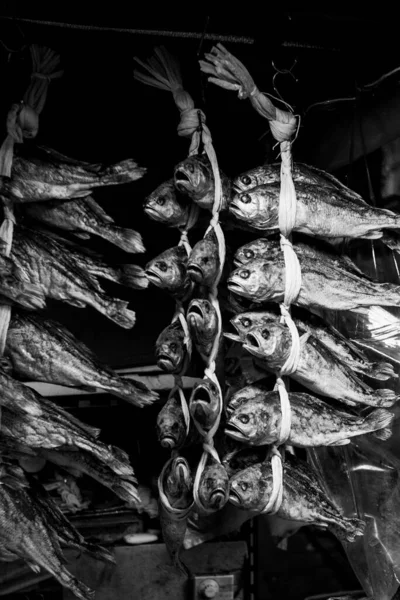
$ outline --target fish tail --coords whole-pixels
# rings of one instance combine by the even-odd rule
[[[111,320],[121,327],[125,329],[130,329],[134,327],[136,320],[136,316],[135,312],[128,309],[127,307],[130,302],[115,299],[107,302],[105,310],[105,315]]]
[[[127,183],[138,180],[143,177],[147,170],[145,167],[141,167],[132,159],[127,159],[107,167],[103,171],[100,177],[99,185],[111,185]]]
[[[81,544],[82,550],[90,556],[98,560],[109,563],[114,564],[116,563],[115,558],[112,553],[105,548],[99,545],[84,541],[82,541]]]
[[[367,432],[374,432],[374,436],[382,440],[386,440],[391,436],[392,432],[391,426],[394,418],[394,414],[384,409],[375,410],[365,419],[364,424]]]
[[[38,310],[46,308],[46,298],[39,286],[27,282],[18,286],[17,290],[13,285],[13,293],[15,290],[15,296],[11,295],[10,296],[11,299],[23,307],[30,310]]]
[[[354,542],[356,538],[363,535],[366,525],[365,521],[355,517],[351,518],[345,518],[343,517],[333,525],[330,526],[330,528],[336,535],[340,539],[345,541]]]
[[[110,242],[128,253],[145,253],[145,248],[140,233],[132,229],[124,228],[109,224],[110,225],[104,225],[101,230],[101,235]]]
[[[371,363],[368,367],[365,372],[366,375],[372,378],[383,381],[387,380],[391,378],[398,378],[398,376],[395,372],[393,367],[394,366],[387,362],[378,362],[376,363]]]
[[[120,266],[120,274],[118,277],[118,283],[127,287],[135,289],[145,289],[149,286],[149,281],[142,267],[132,264],[126,264]]]
[[[391,407],[397,402],[398,398],[393,390],[387,389],[381,389],[379,390],[374,390],[373,394],[376,398],[375,405],[379,407]]]
[[[95,600],[95,592],[85,584],[76,578],[61,564],[56,572],[52,573],[60,583],[64,586],[68,588],[73,592],[75,596],[81,600]]]
[[[116,376],[110,379],[109,385],[103,387],[103,389],[108,389],[109,392],[134,405],[139,407],[143,407],[154,403],[159,397],[158,393],[151,390],[145,385],[138,381]]]
[[[136,478],[132,467],[130,464],[128,456],[119,451],[119,449],[113,446],[108,446],[97,441],[98,442],[86,443],[77,443],[78,446],[94,455],[99,460],[110,468],[113,472],[130,480],[136,483]]]

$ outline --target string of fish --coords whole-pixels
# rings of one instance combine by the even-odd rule
[[[298,121],[289,105],[290,112],[277,108],[264,93],[260,92],[250,74],[244,65],[224,48],[223,44],[218,44],[211,52],[205,55],[208,62],[200,61],[201,70],[210,75],[209,80],[223,88],[237,91],[240,99],[248,98],[256,111],[268,120],[272,135],[280,145],[281,165],[281,178],[279,212],[280,241],[285,261],[285,284],[284,301],[280,305],[281,319],[289,328],[292,338],[292,345],[288,359],[276,376],[276,388],[279,392],[281,408],[281,428],[278,442],[271,449],[271,461],[273,480],[273,489],[269,500],[262,513],[276,513],[281,506],[283,494],[283,473],[282,456],[278,448],[286,442],[290,434],[291,420],[290,402],[283,377],[292,373],[297,369],[300,355],[301,342],[297,328],[291,317],[290,307],[299,294],[301,283],[301,271],[299,261],[289,238],[295,224],[297,199],[292,177],[291,139],[298,129]]]
[[[6,125],[7,129],[7,135],[0,149],[0,175],[11,177],[14,148],[14,143],[23,143],[25,138],[31,139],[37,136],[39,125],[39,115],[44,108],[49,84],[51,80],[62,76],[63,70],[57,70],[61,58],[52,49],[32,44],[30,48],[32,67],[31,81],[25,93],[23,101],[13,104],[7,115]],[[5,256],[9,257],[11,252],[15,220],[13,202],[2,196],[4,219],[0,228],[0,240],[5,243],[2,251]],[[7,305],[0,305],[0,358],[4,353],[11,314],[11,307]]]

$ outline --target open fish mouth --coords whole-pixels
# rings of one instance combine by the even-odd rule
[[[193,401],[200,401],[210,403],[211,401],[210,394],[206,387],[200,386],[198,388],[197,386],[193,399]]]
[[[210,504],[211,504],[216,508],[221,508],[222,503],[225,503],[227,500],[225,490],[221,489],[223,488],[219,488],[215,490],[211,493],[210,500]]]
[[[242,504],[242,500],[240,496],[235,490],[231,488],[229,492],[229,500],[232,504],[237,505],[237,506]]]
[[[237,282],[232,280],[228,280],[228,289],[233,292],[241,295],[244,291],[242,285]]]
[[[146,269],[145,272],[146,275],[149,281],[155,285],[160,286],[163,282],[163,281],[160,275],[150,269]]]
[[[238,268],[245,266],[246,262],[245,264],[240,258],[236,257],[235,257],[233,261],[234,266],[236,266]]]
[[[174,436],[166,435],[161,438],[160,439],[160,443],[163,448],[168,448],[172,450],[172,449],[176,448],[177,444],[177,441]]]
[[[190,278],[196,282],[199,283],[203,282],[204,276],[202,269],[198,265],[194,264],[188,264],[187,268],[187,272]]]
[[[225,426],[225,431],[226,435],[227,435],[233,439],[240,441],[246,440],[247,438],[244,433],[243,433],[239,427],[232,423],[228,423],[226,427]]]
[[[235,215],[239,217],[241,217],[243,216],[243,212],[241,207],[233,201],[232,201],[229,206],[229,210]]]
[[[175,186],[178,190],[182,191],[181,190],[185,191],[187,190],[195,187],[195,183],[193,182],[191,177],[182,169],[178,169],[175,171],[174,178]]]
[[[200,316],[203,320],[204,319],[204,315],[202,310],[201,307],[194,303],[189,307],[188,313],[188,317],[192,315],[196,316]]]
[[[157,365],[162,369],[169,372],[174,369],[175,369],[175,365],[172,359],[168,355],[164,354],[161,354],[157,356]]]
[[[243,348],[255,356],[262,359],[265,355],[264,351],[263,351],[258,339],[257,336],[252,333],[247,334],[245,339],[245,343],[243,343]]]

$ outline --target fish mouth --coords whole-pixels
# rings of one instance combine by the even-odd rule
[[[162,284],[162,280],[161,276],[156,273],[150,269],[146,269],[145,272],[146,275],[149,281],[155,285],[158,286],[161,284]]]
[[[205,387],[201,386],[198,386],[196,390],[193,400],[196,401],[201,401],[210,404],[211,400],[210,395],[208,391]]]
[[[235,257],[233,261],[234,266],[236,266],[238,268],[245,266],[246,262],[245,264],[240,258]]]
[[[187,273],[191,279],[197,283],[201,283],[204,279],[204,275],[202,269],[198,265],[194,264],[188,264],[187,269]]]
[[[226,435],[227,435],[233,439],[240,441],[246,440],[247,438],[240,428],[236,425],[228,422],[226,428],[225,426],[225,431]]]
[[[241,505],[242,501],[240,496],[235,490],[231,488],[229,492],[229,500],[232,504],[237,505]]]
[[[251,347],[255,347],[256,349],[260,349],[260,344],[258,339],[256,335],[252,333],[250,333],[246,335],[246,345],[250,345]]]
[[[226,503],[227,500],[225,490],[221,489],[223,488],[219,488],[215,490],[211,493],[210,500],[210,504],[212,504],[214,508],[221,508],[222,504]]]
[[[203,319],[204,319],[204,315],[202,309],[196,304],[192,304],[189,308],[188,312],[188,316],[193,315],[199,316]]]
[[[229,280],[228,281],[228,289],[231,291],[240,295],[242,295],[244,290],[243,289],[242,285],[235,281]]]
[[[163,448],[175,449],[177,445],[177,440],[172,436],[165,435],[160,439],[160,443]]]
[[[149,205],[144,204],[144,212],[149,216],[159,217],[159,213],[157,209]]]
[[[157,358],[157,364],[161,369],[165,371],[170,372],[175,369],[175,365],[170,356],[164,354],[160,354]]]
[[[235,201],[231,201],[230,205],[229,206],[229,211],[233,213],[235,216],[239,217],[243,217],[243,212],[240,206],[235,203]]]
[[[174,176],[174,180],[176,188],[181,191],[185,191],[193,187],[193,183],[190,176],[182,169],[178,168],[175,172]]]

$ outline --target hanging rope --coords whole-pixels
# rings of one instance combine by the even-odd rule
[[[285,287],[284,300],[280,307],[281,319],[288,327],[292,337],[292,343],[290,353],[280,372],[276,374],[277,379],[275,389],[279,392],[281,408],[281,428],[277,446],[284,444],[290,435],[291,414],[289,398],[283,377],[294,372],[298,365],[300,354],[300,340],[297,328],[291,317],[290,306],[296,299],[301,289],[301,271],[299,262],[289,237],[295,224],[297,201],[292,175],[291,141],[298,129],[298,120],[291,110],[285,111],[276,107],[267,96],[258,89],[245,66],[219,43],[210,53],[205,54],[206,61],[200,61],[201,70],[210,75],[208,80],[225,89],[237,90],[240,99],[248,98],[257,112],[268,120],[272,135],[280,145],[281,165],[281,177],[279,215],[280,240],[285,262]],[[277,447],[273,447],[271,461],[273,479],[273,490],[269,501],[263,512],[276,512],[281,505],[283,489],[283,476],[282,457]]]
[[[59,70],[60,58],[53,50],[33,44],[30,48],[32,63],[32,70],[31,81],[24,96],[24,100],[19,104],[13,104],[7,116],[7,136],[0,149],[0,175],[11,177],[14,143],[23,143],[24,139],[32,139],[37,135],[39,126],[39,115],[44,107],[50,82],[54,79],[62,76],[63,71]],[[2,197],[2,201],[4,213],[4,219],[0,229],[0,240],[5,243],[4,254],[10,257],[15,220],[12,201]],[[0,357],[3,356],[5,347],[8,328],[11,316],[11,306],[0,305]]]

